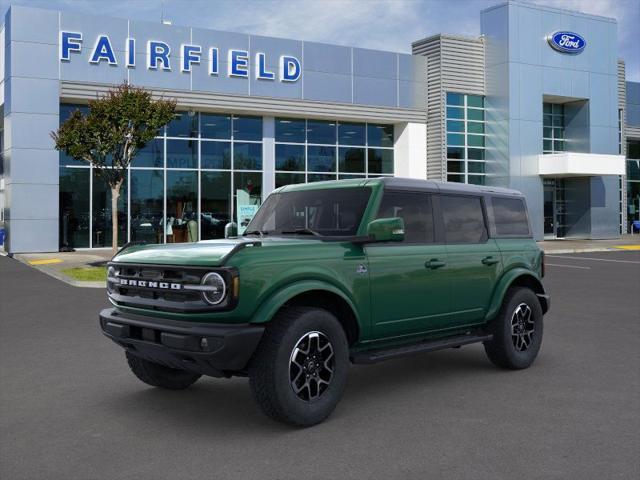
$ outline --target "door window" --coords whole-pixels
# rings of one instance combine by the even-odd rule
[[[431,197],[430,194],[387,191],[384,194],[378,213],[377,218],[383,218],[400,217],[404,220],[405,228],[405,243],[434,243],[434,226]]]
[[[480,197],[441,195],[440,202],[444,225],[446,242],[450,244],[471,243],[482,243],[486,241],[488,237],[483,212],[482,205]]]

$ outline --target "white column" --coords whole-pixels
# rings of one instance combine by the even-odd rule
[[[395,142],[394,147],[394,168],[395,176],[400,177],[422,179],[426,179],[427,165],[426,124],[420,123],[407,122],[394,125]]]
[[[265,116],[263,119],[263,180],[262,195],[263,201],[275,188],[275,122],[274,117]]]

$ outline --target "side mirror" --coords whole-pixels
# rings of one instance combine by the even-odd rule
[[[391,241],[400,242],[404,240],[405,236],[404,220],[400,217],[393,217],[389,218],[385,218],[377,219],[369,223],[367,229],[367,234],[373,242],[387,242]]]
[[[235,222],[230,222],[225,225],[224,232],[224,234],[225,238],[236,237],[237,237],[237,226]]]

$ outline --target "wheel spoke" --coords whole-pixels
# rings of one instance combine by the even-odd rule
[[[289,369],[289,376],[292,389],[298,398],[305,401],[310,401],[320,397],[330,385],[334,372],[334,353],[332,345],[328,338],[320,331],[312,331],[301,337],[293,348],[290,358]]]

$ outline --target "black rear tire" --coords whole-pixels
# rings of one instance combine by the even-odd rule
[[[484,343],[486,353],[491,362],[502,368],[511,369],[521,369],[528,368],[533,362],[537,356],[541,346],[543,331],[543,315],[540,303],[534,292],[527,288],[515,287],[508,290],[500,310],[495,319],[490,322],[489,328],[493,336],[492,340]]]
[[[136,356],[126,351],[126,356],[129,367],[138,379],[147,384],[156,387],[173,390],[181,390],[189,387],[199,379],[201,375],[183,370],[170,368],[147,360]]]
[[[349,362],[348,345],[344,330],[336,318],[329,312],[318,308],[292,307],[280,311],[267,327],[263,337],[250,363],[249,370],[250,387],[255,400],[266,415],[277,421],[296,426],[308,427],[316,424],[327,418],[335,408],[345,389]]]

